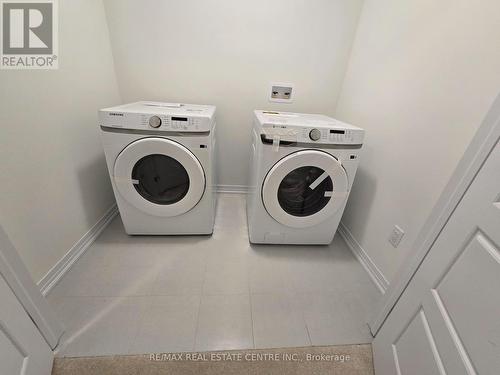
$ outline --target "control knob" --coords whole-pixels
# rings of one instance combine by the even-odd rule
[[[320,139],[321,137],[321,132],[320,130],[315,128],[316,129],[312,129],[309,133],[309,138],[314,141],[316,141]]]
[[[151,116],[149,120],[149,125],[154,128],[159,128],[161,126],[162,122],[160,118],[161,117],[155,116]]]

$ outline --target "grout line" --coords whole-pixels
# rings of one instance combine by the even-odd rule
[[[300,304],[296,304],[296,305],[299,310],[304,324],[306,329],[310,346],[313,346],[311,336],[309,330],[309,329],[302,306],[297,306]],[[290,291],[293,296],[295,299],[295,301],[298,301],[298,296],[300,292],[296,290],[295,282],[294,284],[292,280],[292,283],[291,281],[292,287]],[[286,271],[291,272],[290,268]]]
[[[253,306],[252,295],[250,285],[250,269],[248,263],[246,265],[247,281],[247,285],[249,298],[250,306],[250,313],[251,321],[252,337],[253,349],[256,349],[255,341],[254,328],[253,310]]]
[[[252,310],[253,308],[252,296],[249,292],[250,310],[251,325],[252,333],[252,337],[253,349],[257,349],[255,343],[254,327],[253,312]]]
[[[290,292],[293,297],[300,295],[326,295],[335,294],[338,292],[324,291],[301,291],[300,285],[297,281],[296,276],[290,279],[287,287],[289,290],[278,292],[274,291],[270,292],[252,292],[251,281],[251,261],[250,252],[245,251],[240,254],[234,260],[236,263],[241,261],[245,264],[245,268],[247,283],[247,292],[241,291],[237,293],[204,293],[209,268],[210,253],[205,253],[203,267],[195,267],[201,272],[203,272],[201,283],[201,289],[199,293],[178,293],[156,294],[157,289],[149,288],[144,294],[128,295],[115,295],[53,296],[57,298],[147,298],[153,297],[150,301],[150,305],[159,297],[169,297],[192,296],[197,298],[199,302],[197,308],[195,305],[191,311],[197,311],[192,351],[195,351],[200,341],[199,335],[200,331],[200,320],[202,300],[206,297],[217,296],[244,296],[248,295],[249,300],[252,336],[252,348],[257,349],[255,338],[255,328],[253,312],[253,297],[260,295],[279,294],[286,294]],[[314,346],[310,331],[314,331],[314,324],[310,329],[305,318],[308,305],[297,304],[297,308],[303,320],[306,330],[309,343],[307,346]],[[140,330],[138,329],[134,338],[131,338],[130,348],[132,348],[138,337]],[[287,274],[293,274],[291,265],[289,263],[286,268]],[[156,285],[160,277],[160,273],[155,276],[152,275],[155,281],[153,285]],[[147,315],[141,315],[139,323],[143,322]],[[226,207],[219,208],[219,210],[226,210]],[[121,288],[124,292],[129,288]],[[241,222],[238,226],[247,224]],[[147,314],[147,308],[142,313]],[[243,213],[243,207],[240,207]],[[258,318],[258,313],[255,318]]]
[[[128,354],[134,354],[132,353],[131,352],[132,348],[138,337],[140,332],[141,327],[144,321],[147,314],[152,308],[153,304],[153,300],[149,300],[145,307],[144,307],[141,315],[138,321],[136,329],[135,335],[133,335],[133,338],[131,337],[127,351]]]
[[[199,295],[198,302],[198,309],[197,313],[195,330],[194,334],[192,350],[194,352],[196,348],[197,337],[198,335],[199,321],[201,306],[202,299],[203,295]]]
[[[310,346],[314,346],[313,345],[309,329],[307,322],[305,318],[305,315],[302,307],[299,308],[302,319],[305,326],[308,337],[309,343]],[[296,293],[294,293],[294,294],[296,298]]]
[[[309,329],[307,322],[306,323],[304,316],[303,318],[305,326],[309,341],[310,346],[314,346],[313,345]]]
[[[203,291],[206,280],[206,275],[208,267],[208,259],[205,259],[205,265],[204,270],[203,281],[201,287],[199,302],[197,318],[195,332],[194,340],[193,341],[193,346],[192,351],[194,352],[196,349],[199,327],[200,318],[200,314],[202,301],[203,295],[204,297]]]
[[[208,294],[200,292],[201,293],[182,293],[174,294],[176,293],[168,294],[152,294],[130,295],[52,295],[51,298],[135,298],[158,297],[174,297],[197,296],[201,297],[206,296],[245,296],[251,293],[246,292],[230,293],[210,293]],[[268,293],[263,292],[259,293],[252,293],[255,294],[274,294],[274,292]]]

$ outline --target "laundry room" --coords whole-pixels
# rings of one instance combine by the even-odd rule
[[[0,0],[0,299],[0,373],[8,375],[153,374],[424,374],[493,374],[500,366],[499,335],[500,231],[500,2],[491,0],[396,1],[390,0],[125,0]]]

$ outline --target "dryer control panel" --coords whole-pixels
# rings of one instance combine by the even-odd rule
[[[206,132],[211,131],[215,122],[215,106],[209,106],[195,105],[172,103],[144,102],[138,102],[120,106],[99,110],[99,122],[101,126],[107,127],[128,129],[135,130],[145,130],[171,132]]]

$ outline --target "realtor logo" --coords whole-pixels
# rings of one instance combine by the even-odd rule
[[[58,69],[58,62],[57,0],[32,0],[28,2],[17,0],[0,0],[1,42],[0,69]]]

